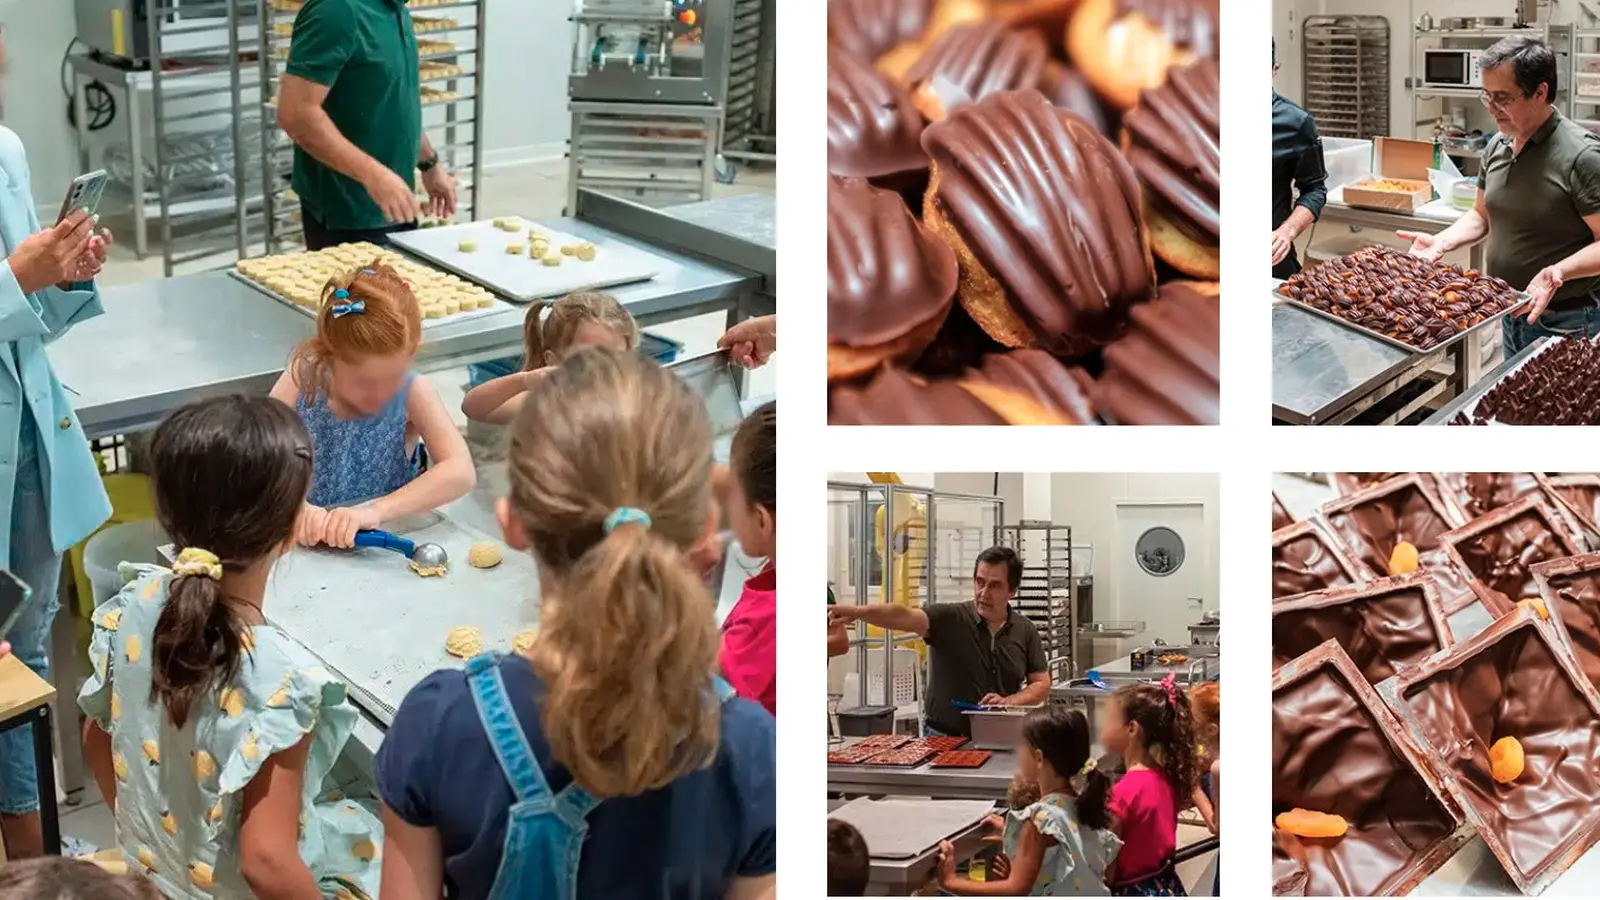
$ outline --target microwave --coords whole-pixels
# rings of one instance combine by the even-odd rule
[[[1429,87],[1481,88],[1481,72],[1480,59],[1483,51],[1464,49],[1429,49],[1423,51],[1423,69],[1422,86]]]

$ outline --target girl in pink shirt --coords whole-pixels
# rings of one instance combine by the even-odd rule
[[[742,423],[733,440],[730,456],[733,477],[727,485],[725,503],[730,527],[744,553],[768,560],[762,570],[746,581],[741,596],[723,623],[719,662],[724,677],[740,695],[758,702],[775,716],[776,712],[776,434],[775,400],[757,409]]]
[[[1179,798],[1188,798],[1197,784],[1194,729],[1187,700],[1170,674],[1163,682],[1128,685],[1118,689],[1109,700],[1100,740],[1108,752],[1122,756],[1127,772],[1112,789],[1111,804],[1124,845],[1107,877],[1114,896],[1186,896],[1186,891],[1173,866]]]

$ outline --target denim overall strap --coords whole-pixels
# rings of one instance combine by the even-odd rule
[[[466,672],[478,713],[500,764],[519,802],[541,798],[549,795],[548,786],[507,697],[497,656],[483,652],[468,662]]]

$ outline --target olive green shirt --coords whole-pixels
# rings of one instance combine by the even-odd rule
[[[1010,695],[1025,686],[1028,675],[1047,671],[1047,662],[1040,636],[1034,623],[1012,608],[1008,608],[1006,621],[998,631],[991,631],[988,623],[981,618],[973,601],[957,603],[935,603],[921,607],[929,620],[924,640],[929,649],[928,665],[929,671],[923,712],[927,724],[943,734],[971,736],[970,718],[954,706],[955,701],[976,705],[986,693]]]
[[[1485,263],[1489,274],[1505,279],[1514,287],[1523,291],[1539,271],[1594,243],[1596,239],[1582,217],[1600,212],[1600,138],[1555,110],[1547,121],[1532,135],[1520,154],[1514,154],[1510,139],[1502,135],[1493,138],[1485,152],[1478,186],[1483,189],[1490,222]],[[1567,280],[1554,296],[1550,309],[1568,309],[1593,306],[1600,277]]]
[[[330,88],[323,108],[345,139],[413,185],[422,137],[418,51],[411,16],[401,0],[307,0],[295,20],[287,73]],[[305,211],[330,230],[377,229],[390,224],[361,184],[323,164],[299,146],[295,150],[292,183]]]

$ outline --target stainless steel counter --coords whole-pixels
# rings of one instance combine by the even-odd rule
[[[877,857],[870,857],[869,884],[866,896],[907,896],[923,886],[936,874],[938,865],[938,848],[934,847],[915,857],[894,859]],[[950,837],[958,858],[967,860],[983,849],[987,829],[981,822]],[[829,813],[849,801],[829,801]],[[940,801],[925,801],[933,804]]]
[[[640,239],[652,248],[667,247],[719,264],[761,276],[760,293],[771,296],[776,294],[775,199],[771,194],[749,194],[657,209],[606,194],[579,190],[576,207],[579,218]],[[764,306],[750,310],[754,316],[774,311]]]
[[[1432,426],[1446,425],[1461,411],[1474,404],[1480,399],[1513,369],[1537,352],[1551,339],[1546,337],[1541,337],[1512,357],[1506,360],[1479,380],[1469,389],[1443,407],[1423,423]]]
[[[1011,752],[994,752],[983,766],[974,769],[934,768],[926,764],[914,767],[896,767],[829,764],[828,769],[828,792],[857,795],[898,795],[923,796],[938,799],[1004,800],[1016,768],[1016,755]]]

